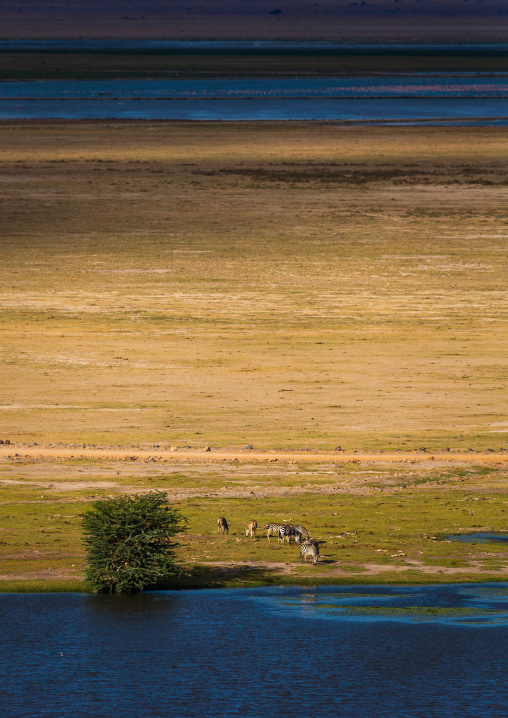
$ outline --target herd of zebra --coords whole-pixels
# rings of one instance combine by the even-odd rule
[[[300,552],[301,558],[306,564],[308,555],[312,560],[315,566],[319,557],[319,542],[315,539],[311,538],[306,528],[302,525],[270,523],[265,526],[267,533],[267,539],[270,540],[270,535],[277,535],[278,541],[283,543],[285,538],[289,544],[292,538],[300,545]],[[256,539],[256,531],[258,526],[257,521],[254,519],[250,521],[245,530],[245,535]],[[228,523],[225,517],[218,517],[218,533],[228,534],[229,529]],[[303,544],[302,537],[304,538]]]

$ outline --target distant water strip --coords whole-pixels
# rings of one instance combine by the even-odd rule
[[[481,102],[456,99],[408,99],[404,100],[382,99],[324,99],[302,100],[278,99],[229,100],[217,99],[160,100],[144,99],[41,99],[0,100],[0,120],[57,119],[75,120],[84,119],[228,121],[298,121],[391,122],[426,123],[440,124],[452,122],[476,125],[494,124],[508,126],[508,99],[490,98]]]
[[[70,98],[93,99],[99,97],[109,97],[125,99],[279,99],[292,98],[309,99],[338,98],[389,98],[393,99],[414,98],[459,98],[481,100],[485,98],[508,98],[508,76],[497,76],[411,75],[406,76],[311,79],[257,79],[157,80],[153,79],[131,80],[56,80],[10,81],[0,83],[0,99],[49,99]]]
[[[379,54],[384,53],[394,53],[471,54],[508,54],[508,43],[425,43],[407,43],[359,42],[301,41],[232,40],[228,41],[206,40],[199,41],[111,39],[18,39],[16,40],[0,40],[0,52],[47,51],[91,51],[95,52],[106,51],[210,51],[290,51],[294,52],[317,51],[353,52]]]
[[[313,79],[116,80],[6,81],[0,83],[0,119],[12,120],[35,119],[103,119],[250,121],[299,120],[332,120],[348,122],[388,122],[427,123],[508,124],[508,76],[462,76],[464,75],[422,75]]]

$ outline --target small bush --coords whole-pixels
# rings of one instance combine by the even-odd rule
[[[165,576],[178,574],[182,572],[176,560],[175,550],[179,544],[172,538],[185,529],[186,520],[177,509],[171,508],[165,494],[160,492],[153,492],[143,495],[126,496],[94,502],[91,510],[81,515],[88,563],[84,576],[97,592],[116,593],[129,593],[140,591]]]

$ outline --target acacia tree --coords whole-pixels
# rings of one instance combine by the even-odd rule
[[[87,565],[85,577],[97,592],[114,593],[128,593],[140,591],[165,576],[182,573],[176,559],[175,550],[179,544],[172,538],[185,529],[186,520],[179,511],[170,505],[164,492],[156,492],[96,501],[92,505],[92,509],[82,515],[83,539],[87,552]]]

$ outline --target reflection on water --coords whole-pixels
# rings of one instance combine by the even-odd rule
[[[506,715],[508,652],[508,583],[475,585],[278,588],[145,593],[130,597],[69,594],[0,595],[3,681],[0,685],[0,713],[9,718],[27,715],[88,717],[108,712],[121,716],[236,716],[257,717],[284,714],[324,717],[375,718],[492,718]]]

